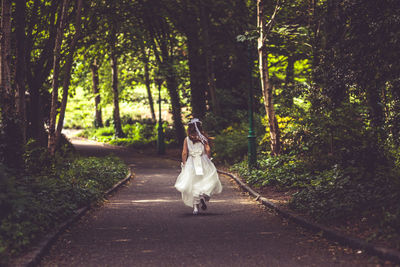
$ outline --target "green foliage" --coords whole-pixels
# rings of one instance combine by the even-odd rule
[[[76,158],[58,155],[54,158],[50,158],[46,150],[33,146],[32,142],[25,155],[26,170],[16,173],[6,169],[0,164],[0,256],[0,264],[5,264],[9,257],[21,251],[47,231],[73,214],[74,210],[85,205],[101,199],[104,191],[126,176],[127,172],[126,166],[118,159],[114,157],[98,158],[93,157],[87,158]]]
[[[336,164],[332,169],[316,174],[311,181],[308,187],[294,195],[292,202],[290,204],[291,207],[309,214],[314,218],[320,221],[337,220],[342,220],[354,216],[364,215],[373,212],[377,212],[380,218],[380,222],[381,226],[399,230],[400,224],[400,214],[396,212],[397,204],[400,200],[399,192],[400,188],[400,184],[399,173],[387,168],[381,168],[374,173],[358,168],[350,167],[344,168]],[[388,217],[383,216],[385,213]]]
[[[213,147],[212,146],[213,156],[217,162],[226,164],[235,163],[243,159],[243,157],[247,154],[248,144],[248,138],[249,126],[246,117],[247,113],[243,112],[237,112],[235,116],[238,117],[241,122],[234,123],[218,132],[215,136],[215,139],[212,141]],[[260,143],[265,132],[265,128],[261,122],[262,120],[260,115],[255,114],[254,119],[254,129],[257,137],[256,142]],[[204,125],[204,129],[210,129],[215,130],[221,127],[218,123],[225,124],[223,118],[215,117],[214,119],[210,118],[206,118]]]
[[[247,152],[247,133],[245,128],[242,128],[237,124],[224,129],[221,133],[215,137],[213,149],[213,156],[217,162],[228,163],[236,162],[242,159]]]
[[[400,198],[400,176],[399,169],[392,166],[381,166],[372,173],[366,168],[350,166],[346,167],[335,165],[331,168],[319,170],[313,167],[307,162],[300,160],[298,156],[283,155],[274,157],[263,155],[259,155],[257,168],[249,170],[246,160],[232,166],[231,170],[236,172],[250,184],[255,187],[274,186],[283,189],[298,189],[288,206],[307,214],[318,221],[331,222],[345,220],[351,217],[366,216],[373,212],[377,214],[379,226],[383,228],[381,234],[395,234],[400,235],[400,216],[398,205]]]
[[[158,131],[158,125],[154,124],[149,121],[137,121],[130,124],[126,124],[122,126],[123,130],[126,135],[126,138],[118,138],[115,136],[114,129],[112,126],[100,128],[90,128],[85,130],[82,134],[82,136],[101,142],[116,145],[126,146],[138,148],[142,148],[152,146],[156,144]],[[174,137],[173,131],[166,121],[165,123],[164,121],[163,126],[166,144],[171,144],[175,142]]]
[[[231,170],[238,172],[241,177],[245,179],[247,183],[251,184],[257,187],[261,187],[269,185],[284,188],[303,188],[309,184],[310,174],[307,164],[298,160],[295,156],[283,155],[274,157],[261,154],[258,157],[258,168],[249,169],[246,160],[232,166]]]
[[[262,154],[258,155],[258,167],[249,171],[246,160],[234,165],[232,169],[237,172],[250,184],[256,187],[272,186],[284,189],[297,189],[290,203],[291,208],[306,213],[318,221],[339,223],[349,218],[357,218],[374,215],[378,218],[374,223],[381,229],[378,235],[386,238],[400,235],[400,219],[397,204],[400,200],[400,179],[399,150],[395,143],[394,139],[386,139],[387,145],[383,146],[376,137],[381,137],[371,125],[365,104],[354,98],[350,102],[334,107],[327,105],[326,98],[316,92],[312,92],[309,97],[313,105],[307,109],[285,108],[291,116],[285,117],[278,116],[278,120],[281,130],[284,147],[283,154],[276,157],[272,157]],[[396,123],[389,115],[388,119],[394,124],[388,124],[389,137],[396,134]],[[268,146],[269,136],[267,132],[262,141]]]

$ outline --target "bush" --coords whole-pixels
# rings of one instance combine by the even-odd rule
[[[237,162],[242,159],[245,154],[246,156],[247,150],[247,134],[245,130],[238,125],[234,125],[227,128],[223,130],[220,134],[216,136],[213,142],[214,145],[213,150],[213,156],[217,162],[226,163],[230,163]]]
[[[343,168],[336,164],[332,169],[324,171],[314,176],[309,185],[301,191],[295,194],[290,205],[293,208],[307,213],[317,220],[321,221],[326,220],[340,219],[373,210],[390,207],[395,203],[399,203],[400,197],[398,193],[400,189],[399,175],[392,171],[383,167],[374,173],[370,173],[365,169],[350,167]],[[400,227],[400,224],[396,226]]]
[[[231,123],[231,125],[224,129],[216,135],[212,143],[213,143],[212,152],[213,150],[213,156],[217,162],[221,163],[228,164],[236,163],[242,160],[247,153],[248,149],[248,134],[249,128],[247,118],[247,113],[240,113],[238,112],[237,116],[239,117],[241,122],[235,123]],[[262,123],[262,117],[255,115],[254,120],[254,125],[256,136],[256,144],[260,143],[265,133],[265,127]],[[208,131],[208,127],[204,129]]]
[[[0,264],[6,264],[7,259],[21,251],[47,231],[73,214],[74,210],[84,205],[101,199],[104,191],[126,176],[127,168],[120,160],[114,157],[100,158],[76,158],[57,155],[53,158],[48,156],[47,149],[38,147],[30,142],[25,156],[26,170],[17,173],[7,169],[0,163]]]
[[[394,232],[400,235],[400,210],[398,206],[400,199],[400,179],[399,170],[393,166],[386,166],[380,165],[374,172],[370,172],[369,168],[358,165],[350,165],[342,166],[337,164],[328,169],[321,169],[314,167],[309,162],[302,160],[296,155],[282,155],[274,157],[265,155],[258,155],[258,167],[249,170],[246,160],[232,166],[231,170],[235,171],[250,184],[256,187],[273,186],[283,189],[298,189],[298,192],[294,194],[289,206],[293,209],[306,213],[318,221],[339,221],[351,217],[364,216],[369,213],[378,213],[379,223],[382,228],[382,232]]]
[[[303,188],[309,184],[311,174],[307,170],[306,164],[303,162],[298,160],[295,156],[283,155],[275,157],[260,154],[262,155],[258,155],[258,167],[250,170],[248,169],[248,165],[246,160],[232,166],[231,170],[238,172],[241,177],[245,179],[248,183],[257,187],[261,187],[269,185],[277,186],[283,188]]]
[[[126,137],[122,138],[117,138],[114,133],[114,128],[110,126],[101,128],[94,128],[86,129],[82,134],[82,136],[101,142],[110,144],[115,145],[127,146],[137,148],[143,148],[151,146],[155,146],[157,139],[157,125],[148,120],[142,121],[131,121],[131,124],[126,124],[122,127],[124,134],[125,132]],[[167,122],[164,122],[163,127],[164,131],[164,135],[166,144],[175,143],[173,129],[169,127]]]

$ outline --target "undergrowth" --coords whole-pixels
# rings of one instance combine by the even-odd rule
[[[113,157],[100,158],[92,157],[87,158],[74,156],[67,151],[50,158],[46,148],[38,147],[30,142],[24,156],[25,162],[25,169],[16,171],[5,168],[3,164],[0,165],[0,265],[6,264],[10,257],[15,256],[53,227],[70,217],[76,209],[103,198],[103,193],[118,181],[127,175],[127,169],[120,159]]]
[[[112,126],[97,128],[89,128],[82,132],[81,136],[87,138],[101,142],[110,144],[138,148],[145,148],[151,146],[155,146],[157,141],[158,127],[156,124],[143,122],[134,122],[130,124],[126,124],[122,126],[123,131],[126,136],[122,138],[115,137],[115,132]],[[163,125],[165,139],[165,143],[167,144],[175,143],[174,134],[172,128],[171,129],[165,121]]]
[[[231,170],[237,172],[249,184],[257,188],[261,188],[265,186],[273,186],[282,189],[297,189],[289,203],[289,207],[293,209],[309,215],[316,221],[330,223],[334,222],[339,225],[350,218],[364,218],[372,215],[378,218],[373,222],[375,229],[379,229],[379,233],[374,233],[374,238],[392,239],[394,246],[400,247],[400,209],[398,205],[400,201],[400,177],[396,168],[388,166],[379,166],[373,172],[360,166],[343,166],[336,164],[330,168],[322,169],[311,165],[306,161],[300,160],[298,156],[283,155],[275,157],[264,155],[259,155],[257,168],[249,169],[246,160],[232,166]]]

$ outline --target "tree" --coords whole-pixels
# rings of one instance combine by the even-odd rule
[[[175,131],[177,140],[179,144],[182,144],[185,137],[185,133],[182,121],[181,112],[181,107],[180,98],[177,89],[178,85],[177,83],[174,59],[174,49],[176,46],[176,37],[171,26],[165,18],[161,14],[157,14],[150,16],[151,12],[149,10],[149,4],[155,5],[155,2],[142,2],[142,13],[144,25],[146,26],[149,33],[151,46],[152,46],[155,57],[161,71],[161,74],[165,77],[167,89],[171,100],[171,105]]]
[[[94,96],[95,104],[95,118],[94,125],[96,128],[101,127],[103,127],[102,116],[101,108],[100,106],[101,98],[99,88],[99,86],[98,67],[96,57],[90,67],[92,75],[92,90],[95,97]]]
[[[26,22],[25,18],[26,14],[26,0],[16,1],[15,14],[15,22],[16,44],[15,69],[15,75],[16,97],[16,111],[17,113],[22,135],[22,143],[25,144],[26,142],[26,104],[25,94],[26,88],[25,89],[26,83],[25,84],[26,76],[26,66],[25,62],[26,58],[25,49],[25,42],[26,36],[25,32]]]
[[[0,80],[2,104],[1,107],[3,116],[3,120],[10,116],[12,114],[14,107],[14,92],[12,87],[11,66],[11,57],[12,59],[11,50],[11,15],[12,1],[8,0],[2,0],[1,19],[1,33],[0,54],[1,58],[0,63]]]
[[[67,103],[68,98],[68,94],[70,83],[72,65],[73,63],[75,50],[79,39],[81,34],[81,15],[83,0],[78,0],[76,9],[75,28],[75,33],[69,46],[69,52],[64,68],[63,92],[62,97],[61,105],[59,115],[55,137],[55,147],[52,149],[56,149],[59,146],[61,134],[63,127],[64,120]]]
[[[112,80],[113,102],[114,106],[113,113],[113,121],[115,133],[116,137],[123,137],[125,136],[122,130],[120,115],[119,106],[119,100],[118,77],[118,60],[116,52],[116,43],[117,35],[115,21],[111,21],[110,26],[111,27],[110,32],[109,41],[110,41],[109,45],[110,53],[110,60],[112,72]]]
[[[210,94],[213,112],[218,116],[222,116],[219,100],[217,96],[216,88],[214,67],[212,55],[211,51],[211,47],[212,47],[209,35],[209,29],[210,19],[209,12],[210,2],[203,1],[199,1],[200,9],[200,21],[202,29],[203,35],[202,33],[203,41],[203,46],[205,61],[205,69],[207,80],[208,91]]]
[[[15,109],[15,89],[13,85],[12,75],[11,71],[12,67],[11,61],[12,57],[11,48],[11,21],[12,15],[11,11],[12,7],[12,1],[8,0],[3,0],[1,7],[1,29],[0,54],[0,107],[1,111],[0,120],[0,129],[2,154],[1,157],[6,166],[15,168],[20,166],[22,158],[22,135],[19,127],[18,118]]]
[[[27,25],[26,48],[25,52],[26,58],[26,77],[29,90],[29,96],[27,110],[27,138],[33,138],[39,144],[44,146],[48,144],[45,129],[45,122],[49,117],[48,109],[51,103],[51,99],[47,90],[48,85],[47,81],[53,66],[53,57],[55,37],[57,30],[56,16],[58,7],[63,2],[59,1],[45,1],[35,0],[32,6],[27,12]],[[59,13],[58,17],[62,16]]]
[[[280,132],[277,120],[275,114],[273,103],[273,89],[272,84],[269,77],[268,64],[268,52],[266,46],[266,38],[272,27],[274,22],[275,16],[279,9],[279,1],[278,1],[273,15],[272,16],[270,21],[266,25],[265,21],[264,4],[265,6],[264,0],[257,0],[258,15],[257,24],[260,31],[258,41],[259,67],[261,83],[264,99],[264,103],[269,125],[271,140],[271,153],[274,155],[279,155],[281,149],[280,136]]]
[[[53,64],[53,68],[52,91],[52,97],[50,115],[49,125],[48,140],[48,148],[50,153],[53,154],[55,153],[56,145],[56,122],[58,103],[59,76],[60,70],[60,56],[61,58],[60,52],[63,39],[69,5],[69,0],[63,0],[61,15],[59,19],[59,23],[56,36],[53,57],[54,55]]]
[[[151,90],[150,76],[149,67],[149,57],[145,47],[142,44],[141,48],[141,52],[142,54],[141,59],[144,66],[144,80],[147,92],[149,105],[152,118],[152,119],[155,123],[156,119],[154,107],[152,95]]]
[[[161,8],[166,10],[166,15],[173,20],[172,21],[175,28],[184,34],[186,38],[187,54],[187,58],[189,69],[190,87],[191,99],[190,97],[193,117],[202,118],[205,116],[206,110],[206,98],[207,78],[205,75],[205,59],[203,55],[201,36],[200,11],[200,5],[198,1],[190,1],[186,0],[178,2],[168,1],[162,2]]]

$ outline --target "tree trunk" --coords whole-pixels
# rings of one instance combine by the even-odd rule
[[[14,109],[14,96],[11,83],[11,24],[11,14],[12,0],[2,0],[1,17],[1,40],[0,49],[1,53],[0,68],[0,72],[1,80],[0,78],[1,94],[1,107],[3,115],[3,120],[7,116],[11,115]]]
[[[32,9],[32,15],[29,21],[26,43],[25,56],[26,54],[26,73],[27,83],[29,90],[29,95],[27,103],[27,138],[33,138],[40,146],[48,146],[47,137],[48,137],[44,125],[45,118],[47,118],[48,113],[45,113],[45,106],[48,104],[48,100],[43,96],[49,92],[43,92],[42,89],[43,85],[48,78],[53,64],[53,53],[56,33],[59,22],[55,23],[57,17],[61,17],[61,8],[57,15],[57,10],[61,2],[57,1],[52,1],[49,22],[49,34],[47,39],[43,42],[44,46],[39,57],[35,62],[31,62],[31,54],[34,44],[34,39],[33,34],[38,20],[36,15],[39,9],[39,4],[40,0],[35,0]]]
[[[192,113],[194,117],[203,118],[205,114],[206,110],[206,104],[205,89],[204,78],[203,76],[204,72],[201,67],[202,65],[202,59],[200,55],[199,39],[198,34],[199,29],[196,27],[187,35],[188,57],[188,62],[190,74],[191,98]]]
[[[280,137],[280,133],[277,121],[275,114],[273,103],[273,88],[271,82],[269,78],[268,63],[268,55],[267,50],[265,44],[265,35],[267,34],[267,30],[266,25],[264,19],[264,0],[257,0],[257,25],[260,30],[260,34],[258,40],[259,67],[261,83],[264,99],[264,103],[266,112],[268,119],[270,132],[271,142],[271,151],[272,155],[279,155],[281,148]]]
[[[177,91],[177,84],[175,75],[173,71],[172,72],[170,71],[168,76],[166,77],[166,81],[167,87],[171,101],[172,113],[174,124],[175,131],[177,140],[179,145],[183,144],[183,142],[185,138],[185,132],[182,121],[181,114],[181,105],[179,95]]]
[[[95,99],[95,119],[94,124],[95,128],[103,127],[102,117],[102,113],[100,105],[101,99],[100,93],[98,85],[99,85],[98,70],[97,60],[95,59],[91,66],[93,92],[95,96],[94,101]]]
[[[55,42],[54,50],[53,69],[52,92],[52,96],[51,105],[49,126],[48,141],[48,147],[50,154],[54,155],[56,147],[56,134],[55,132],[56,122],[58,103],[59,76],[60,68],[60,51],[64,33],[64,28],[67,14],[68,10],[69,0],[64,0],[63,2],[61,16],[59,25],[57,31]]]
[[[222,115],[221,110],[219,102],[217,96],[216,92],[215,75],[212,58],[211,51],[211,45],[209,35],[209,16],[206,3],[200,1],[200,9],[201,15],[200,20],[202,28],[203,35],[205,64],[205,68],[206,72],[208,90],[211,97],[212,109],[215,115]]]
[[[118,80],[118,74],[117,57],[115,51],[115,34],[113,34],[111,43],[111,57],[110,57],[112,72],[112,79],[113,101],[114,106],[113,111],[113,115],[114,125],[115,135],[120,138],[124,137],[125,136],[122,130],[120,115],[119,106],[119,101]]]
[[[160,20],[160,24],[161,23],[165,26],[161,32],[156,32],[153,27],[152,23],[148,23],[149,28],[148,29],[151,37],[150,40],[154,53],[156,60],[161,69],[162,74],[166,76],[167,89],[171,100],[171,105],[173,118],[176,137],[179,145],[183,144],[185,136],[185,132],[182,121],[181,112],[181,107],[179,95],[177,89],[177,84],[175,74],[175,68],[173,64],[173,55],[174,37],[169,28],[168,24],[163,24],[166,21]]]
[[[151,89],[149,74],[149,61],[148,56],[146,52],[144,47],[142,47],[143,60],[142,60],[144,64],[144,69],[145,73],[144,74],[145,80],[145,84],[147,91],[149,104],[152,118],[153,122],[157,121],[156,120],[155,112],[154,107],[153,100],[152,96]]]
[[[26,0],[21,0],[16,2],[15,15],[16,48],[15,76],[16,94],[16,109],[18,116],[21,130],[22,138],[22,143],[25,144],[26,142],[26,115],[25,92],[25,80],[26,76],[25,57],[25,27],[26,23],[25,19],[26,7]]]
[[[29,93],[30,91],[29,97],[28,108],[29,112],[27,112],[27,119],[28,123],[27,132],[27,138],[31,138],[35,140],[42,146],[47,146],[47,137],[46,132],[44,128],[44,105],[43,100],[41,96],[40,91],[41,84],[36,81],[33,85],[32,82],[29,86]]]
[[[59,146],[60,139],[63,126],[68,97],[68,92],[70,84],[70,80],[71,72],[74,56],[75,49],[81,33],[81,12],[82,8],[83,0],[78,0],[77,5],[76,11],[75,26],[76,31],[74,36],[70,45],[70,50],[65,65],[65,69],[63,85],[63,92],[61,106],[57,126],[55,138],[55,149]]]
[[[11,52],[11,18],[12,0],[3,0],[1,7],[1,30],[0,53],[0,105],[1,117],[0,125],[1,127],[0,136],[2,143],[0,157],[6,166],[13,168],[18,168],[22,163],[22,146],[20,130],[20,125],[18,122],[15,111],[15,92],[12,87],[11,66],[12,66],[11,61],[12,57]]]

